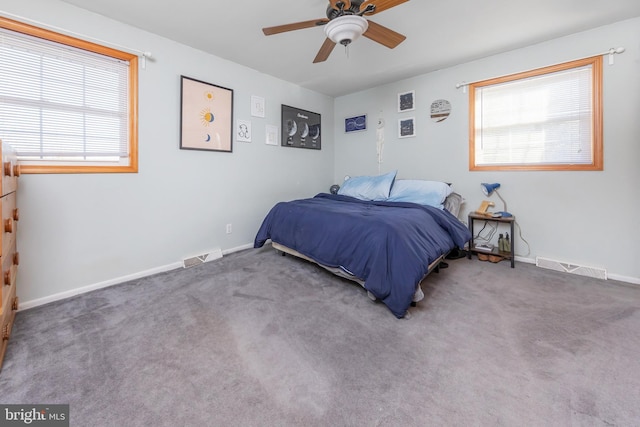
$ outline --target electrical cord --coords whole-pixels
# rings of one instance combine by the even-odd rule
[[[516,254],[516,255],[524,257],[527,257],[531,254],[530,245],[527,240],[524,239],[522,235],[522,230],[520,226],[516,220],[515,223],[515,224],[518,228],[518,233],[520,238],[527,246],[528,250],[526,255],[524,255]]]
[[[486,220],[483,227],[480,229],[474,238],[474,242],[477,240],[481,242],[489,243],[493,238],[497,230],[497,225],[490,221]],[[488,225],[490,229],[487,235],[486,236],[482,236],[482,232],[487,228]]]

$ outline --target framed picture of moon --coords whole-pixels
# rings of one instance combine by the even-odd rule
[[[232,152],[233,106],[233,90],[184,76],[181,76],[181,130],[180,149],[228,152]]]
[[[303,148],[321,150],[321,114],[281,104],[282,135],[281,145],[289,147]]]

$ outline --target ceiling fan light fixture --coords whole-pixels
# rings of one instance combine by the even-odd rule
[[[367,19],[361,16],[353,15],[345,15],[334,18],[325,25],[324,30],[327,37],[335,43],[338,43],[346,46],[361,36],[368,28],[368,23]]]

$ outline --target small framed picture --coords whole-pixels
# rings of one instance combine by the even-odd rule
[[[402,138],[415,137],[415,119],[416,118],[412,117],[407,118],[399,119],[398,124],[398,137]]]
[[[251,142],[251,121],[245,120],[237,120],[236,127],[236,140],[240,142]]]
[[[251,95],[251,115],[255,117],[260,117],[264,118],[265,116],[265,99],[262,97],[257,96],[253,95],[252,97]]]
[[[279,144],[279,129],[277,125],[271,125],[267,124],[266,126],[265,124],[265,144],[269,145],[278,146]]]
[[[364,131],[367,129],[367,118],[366,113],[362,115],[345,118],[345,127],[344,129],[345,133],[349,133],[353,132]]]
[[[398,94],[398,112],[402,112],[411,111],[415,109],[415,89],[410,91],[404,92]]]

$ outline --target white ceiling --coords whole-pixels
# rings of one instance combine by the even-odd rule
[[[622,20],[640,16],[640,0],[494,0],[487,2],[472,0],[429,1],[425,0],[412,0],[372,16],[369,19],[405,35],[407,39],[393,50],[362,37],[349,46],[348,56],[342,46],[338,44],[326,62],[313,64],[313,59],[325,39],[322,26],[269,36],[263,35],[261,28],[326,17],[327,0],[256,0],[252,1],[186,0],[160,3],[156,0],[65,0],[66,2],[196,48],[312,90],[332,96],[339,96],[420,74]]]

